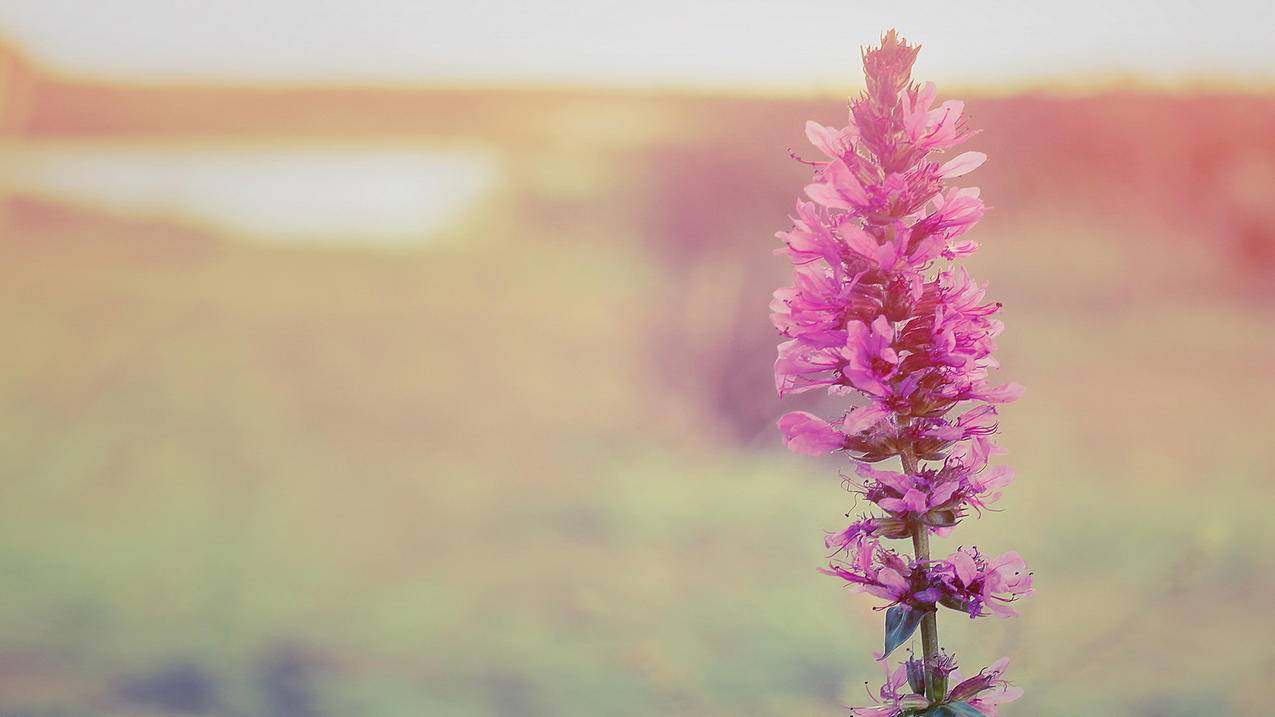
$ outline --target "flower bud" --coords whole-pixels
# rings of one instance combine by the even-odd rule
[[[909,659],[906,664],[907,668],[907,675],[909,686],[915,694],[924,694],[925,688],[925,671],[924,664],[921,660],[915,659]]]

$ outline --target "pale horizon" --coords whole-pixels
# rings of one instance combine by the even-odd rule
[[[1268,89],[1275,84],[1275,50],[1267,37],[1275,12],[1268,4],[1238,3],[1075,2],[1065,9],[1019,3],[917,3],[904,8],[850,7],[834,2],[701,2],[685,8],[670,0],[657,0],[643,5],[569,0],[532,7],[488,0],[459,7],[431,7],[407,0],[389,0],[368,5],[337,1],[318,7],[300,0],[277,0],[268,3],[125,0],[89,9],[73,0],[8,0],[0,9],[0,39],[13,43],[35,63],[56,73],[119,81],[324,84],[549,85],[837,94],[856,84],[859,48],[890,27],[924,46],[916,75],[952,86],[989,88],[1109,86],[1126,80],[1137,86],[1230,86]]]

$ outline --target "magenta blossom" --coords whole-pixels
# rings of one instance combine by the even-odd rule
[[[920,460],[942,460],[963,442],[983,439],[995,429],[993,404],[1015,400],[1022,390],[1015,384],[992,384],[988,374],[998,366],[992,354],[1003,325],[994,317],[1001,304],[984,300],[986,288],[974,282],[962,267],[946,267],[930,273],[936,262],[967,256],[976,246],[961,237],[984,213],[976,188],[945,188],[945,182],[970,173],[987,159],[981,152],[966,152],[940,162],[931,156],[972,136],[963,121],[964,104],[950,101],[934,108],[934,85],[909,85],[910,60],[917,50],[888,34],[880,48],[864,54],[870,92],[852,103],[850,123],[842,129],[809,123],[806,134],[827,160],[813,162],[816,178],[805,190],[812,202],[798,201],[791,229],[777,233],[794,268],[793,284],[775,292],[770,318],[787,341],[780,345],[775,366],[775,383],[780,396],[823,388],[836,395],[858,392],[868,404],[832,420],[850,440],[842,443],[826,432],[818,441],[793,440],[791,417],[785,417],[783,428],[790,447],[800,452],[847,449],[862,460],[876,461],[911,451]],[[966,401],[975,403],[954,419],[946,415]]]
[[[889,31],[878,46],[863,50],[866,91],[851,101],[845,127],[806,123],[806,136],[819,154],[813,159],[798,159],[814,170],[787,228],[776,235],[792,268],[792,284],[774,291],[769,318],[782,337],[774,365],[774,383],[780,397],[820,389],[839,399],[854,399],[828,416],[792,411],[778,420],[787,448],[806,455],[844,454],[855,468],[844,484],[875,509],[824,539],[835,560],[820,572],[840,578],[853,589],[884,599],[884,658],[919,630],[924,656],[889,671],[874,706],[853,709],[857,717],[970,717],[972,713],[994,716],[998,706],[1021,693],[1000,680],[1003,662],[947,690],[954,665],[939,651],[937,615],[939,605],[974,617],[1014,615],[1010,603],[1032,593],[1032,575],[1016,552],[989,559],[973,548],[960,548],[945,559],[931,558],[930,539],[948,536],[964,518],[990,511],[1014,476],[1010,467],[989,464],[1002,451],[993,440],[999,425],[999,407],[1022,396],[1021,385],[995,380],[997,341],[1005,327],[997,316],[1002,306],[959,263],[980,248],[968,235],[987,211],[978,188],[954,185],[986,163],[985,153],[955,149],[973,136],[962,101],[938,101],[935,85],[914,83],[910,73],[919,49]],[[890,539],[911,539],[914,556],[902,555],[881,545]],[[897,469],[873,465],[898,458]]]
[[[1017,700],[1024,692],[1021,688],[1010,685],[1002,676],[1009,662],[1009,658],[1003,658],[970,679],[962,680],[959,670],[951,672],[950,681],[956,683],[947,697],[949,703],[962,701],[967,702],[988,717],[997,717],[999,705]]]
[[[939,468],[921,467],[914,476],[901,472],[875,469],[868,464],[860,463],[856,468],[858,480],[850,479],[849,483],[857,493],[878,506],[892,517],[907,524],[923,524],[942,535],[971,509],[981,512],[1000,498],[1000,489],[1012,481],[1013,471],[1007,465],[986,469],[986,459],[967,464],[963,455],[949,455]]]
[[[910,687],[908,664],[900,664],[893,672],[883,660],[881,664],[885,672],[885,680],[877,696],[872,696],[877,706],[852,708],[849,713],[854,717],[895,717],[928,707],[929,701],[922,691],[917,693]]]
[[[801,412],[791,412],[782,418],[779,425],[784,434],[786,443],[791,450],[808,455],[822,455],[844,447],[846,442],[846,437],[827,422],[812,414]]]
[[[1018,553],[1009,552],[989,561],[973,548],[961,548],[944,561],[918,561],[881,546],[879,541],[866,538],[866,532],[861,530],[851,543],[839,547],[848,553],[848,560],[834,563],[818,571],[845,580],[853,590],[865,592],[888,601],[888,605],[903,605],[918,611],[931,612],[939,605],[967,613],[971,618],[985,616],[1011,617],[1017,613],[1007,604],[1032,593],[1032,576]]]
[[[883,538],[899,538],[908,537],[910,529],[907,523],[891,517],[881,518],[868,517],[857,520],[841,531],[828,533],[825,538],[825,546],[834,550],[834,554],[849,551],[858,545],[862,538],[874,537]]]
[[[974,677],[963,680],[952,659],[944,654],[933,659],[926,661],[911,659],[899,664],[892,672],[884,660],[879,662],[885,673],[884,683],[876,695],[870,695],[876,704],[870,707],[857,707],[850,710],[851,717],[898,717],[920,713],[930,707],[958,704],[968,705],[987,717],[997,717],[999,705],[1014,701],[1023,695],[1022,689],[1011,685],[1001,677],[1008,663],[1008,658],[1003,658]],[[956,683],[939,702],[933,703],[925,696],[923,675],[927,672],[940,675],[944,683]]]
[[[1006,604],[1033,593],[1033,577],[1025,562],[1016,552],[1010,551],[990,560],[983,557],[975,547],[962,547],[949,556],[944,567],[935,571],[943,573],[946,592],[943,605],[969,613],[973,617],[990,614],[1001,617],[1012,617],[1018,613]]]
[[[939,575],[926,570],[924,565],[881,546],[877,540],[860,539],[848,549],[849,559],[844,562],[830,564],[827,568],[820,568],[819,572],[845,580],[853,590],[865,592],[888,601],[890,605],[906,605],[918,610],[932,611],[935,605],[946,597],[945,585]]]

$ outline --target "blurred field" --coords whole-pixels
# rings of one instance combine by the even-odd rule
[[[416,242],[270,243],[175,213],[136,214],[30,194],[11,176],[0,242],[0,472],[0,716],[109,715],[830,715],[862,700],[881,617],[819,575],[821,529],[838,528],[852,501],[839,489],[836,466],[784,455],[771,424],[782,410],[768,377],[775,343],[765,306],[787,269],[770,251],[805,173],[783,150],[801,147],[804,120],[839,121],[841,102],[576,92],[299,92],[286,100],[221,87],[202,113],[190,90],[81,87],[63,80],[34,90],[0,157],[20,157],[32,147],[161,135],[167,144],[233,138],[323,146],[351,139],[470,148],[498,158],[499,181],[445,225]],[[1270,481],[1275,311],[1275,98],[1251,96],[1109,95],[1074,99],[966,97],[990,163],[974,177],[995,209],[980,227],[976,270],[1005,304],[1004,373],[1030,389],[1003,417],[1004,442],[1020,475],[998,513],[962,527],[959,537],[994,551],[1016,547],[1032,562],[1040,588],[1016,620],[992,623],[941,615],[940,636],[971,667],[1007,654],[1027,695],[1007,716],[1260,714],[1275,665]]]

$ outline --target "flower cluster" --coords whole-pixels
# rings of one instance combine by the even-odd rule
[[[948,187],[948,182],[976,170],[987,158],[978,151],[944,154],[971,137],[961,101],[937,102],[935,85],[913,83],[910,71],[919,51],[891,31],[863,54],[867,91],[851,101],[847,126],[836,128],[808,122],[805,134],[823,157],[802,161],[813,168],[813,179],[797,202],[791,228],[776,235],[793,267],[793,283],[774,292],[770,320],[783,337],[774,366],[776,390],[783,396],[821,389],[837,397],[858,396],[857,404],[832,417],[790,411],[778,421],[788,448],[807,455],[846,454],[855,468],[846,485],[878,510],[825,537],[827,547],[848,557],[821,570],[888,602],[883,660],[920,626],[925,656],[889,671],[877,707],[855,709],[860,717],[995,715],[997,705],[1019,695],[1001,680],[1004,662],[946,690],[953,664],[939,653],[935,616],[939,605],[974,616],[1015,614],[1009,603],[1032,592],[1032,576],[1016,552],[989,559],[973,547],[961,547],[944,559],[930,559],[929,537],[948,535],[962,519],[992,507],[1014,476],[1010,468],[989,463],[1000,451],[991,438],[998,428],[998,406],[1016,400],[1023,391],[1017,384],[994,382],[996,340],[1004,326],[995,316],[1001,308],[958,262],[979,247],[965,235],[986,211],[977,188]],[[881,540],[911,538],[916,556],[905,556],[882,546]],[[902,470],[879,469],[872,465],[898,456]]]
[[[932,611],[939,605],[967,613],[971,618],[989,615],[1011,617],[1017,613],[1007,604],[1032,593],[1032,576],[1021,557],[1016,552],[1007,552],[989,561],[974,547],[962,547],[944,560],[916,560],[881,546],[879,542],[859,536],[850,547],[851,556],[848,561],[820,569],[823,573],[844,579],[854,589],[888,600],[891,605],[905,605],[915,610]]]
[[[956,683],[950,690],[944,690],[943,700],[937,707],[948,706],[950,714],[961,715],[953,705],[967,705],[986,717],[997,717],[999,705],[1017,700],[1023,693],[1022,689],[1009,685],[1001,676],[1009,662],[1006,657],[971,678],[963,679],[951,658],[942,655],[932,660],[910,659],[900,665],[892,672],[882,663],[885,670],[885,680],[876,697],[872,696],[877,706],[853,708],[850,713],[854,717],[897,717],[929,709],[931,704],[925,693],[925,677],[926,673],[940,675],[944,684]]]
[[[914,474],[874,469],[868,464],[859,464],[856,469],[858,479],[850,478],[849,482],[864,498],[880,507],[901,525],[924,524],[936,533],[945,534],[957,521],[965,516],[968,508],[983,510],[1000,498],[1000,490],[1013,479],[1013,469],[1007,466],[997,466],[986,470],[990,444],[985,441],[960,445],[945,457],[941,465],[935,468],[920,466]]]

